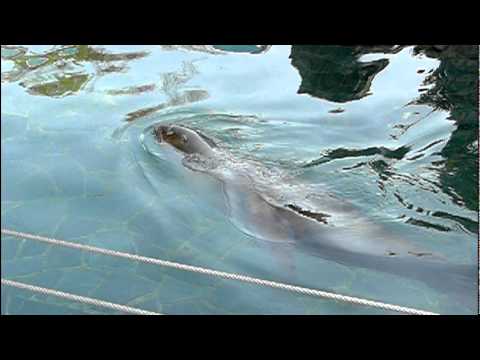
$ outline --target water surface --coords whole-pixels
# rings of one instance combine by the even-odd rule
[[[1,222],[4,228],[278,281],[293,282],[270,246],[238,229],[229,217],[223,193],[216,179],[185,169],[178,157],[156,144],[150,130],[158,123],[178,123],[199,129],[237,160],[254,162],[265,171],[255,174],[259,183],[296,198],[324,191],[346,200],[392,235],[403,236],[424,249],[443,255],[450,263],[476,266],[478,221],[478,118],[476,112],[478,69],[478,47],[437,48],[416,46],[388,47],[276,46],[31,46],[2,46],[1,144],[2,148]],[[61,248],[2,235],[2,277],[169,314],[380,314],[385,312],[266,288]],[[295,284],[443,313],[476,313],[476,294],[465,304],[416,280],[336,263],[294,248]],[[2,314],[59,313],[110,313],[114,312],[2,286]]]

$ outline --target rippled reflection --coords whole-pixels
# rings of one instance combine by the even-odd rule
[[[204,90],[200,89],[182,90],[182,87],[192,79],[198,72],[193,62],[183,62],[181,70],[174,72],[168,72],[161,75],[160,86],[160,90],[166,95],[167,99],[164,103],[146,108],[141,109],[131,112],[126,115],[126,120],[130,122],[135,120],[135,119],[150,115],[160,110],[172,107],[183,105],[200,101],[208,98],[208,92]]]
[[[2,74],[2,81],[15,81],[22,80],[20,85],[27,88],[30,94],[56,97],[74,94],[80,90],[91,78],[100,76],[106,73],[125,71],[127,62],[147,56],[148,52],[110,53],[101,48],[85,45],[77,46],[64,46],[39,54],[32,54],[22,47],[14,47],[2,46],[2,59],[14,60],[14,68],[10,71]],[[85,68],[87,64],[92,64],[95,69],[92,73]]]
[[[410,103],[432,105],[436,109],[450,111],[449,119],[455,121],[457,128],[441,151],[446,160],[432,162],[439,175],[439,183],[435,183],[456,202],[478,212],[478,157],[475,149],[478,133],[478,122],[476,117],[477,95],[475,88],[478,75],[477,62],[479,49],[475,46],[421,45],[413,49],[414,54],[421,54],[440,60],[440,65],[435,69],[430,70],[422,85],[429,87],[419,87],[419,97]],[[376,52],[385,54],[398,52],[406,46],[292,46],[292,64],[298,68],[302,77],[299,93],[308,93],[314,96],[337,102],[357,100],[368,95],[373,78],[388,65],[388,59],[360,62],[360,55]],[[387,158],[396,152],[372,148],[354,150],[339,148],[330,151],[320,159],[309,162],[306,166],[314,166],[336,158],[380,154]],[[397,124],[392,127],[399,131],[389,136],[396,140],[421,121],[426,121],[429,114],[422,117],[419,112],[413,112],[419,118],[408,123]],[[425,156],[424,151],[446,140],[439,139],[419,150],[407,160],[413,161]],[[400,160],[410,149],[400,146],[401,157],[395,157]],[[417,74],[424,74],[426,69],[418,69]],[[410,222],[423,226],[425,222],[419,221]],[[340,108],[330,112],[339,113],[345,111]],[[366,164],[358,163],[355,168]],[[434,228],[445,229],[439,226]]]

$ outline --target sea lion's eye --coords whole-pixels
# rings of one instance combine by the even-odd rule
[[[171,136],[175,135],[175,132],[172,130],[167,130],[166,134],[167,136]]]

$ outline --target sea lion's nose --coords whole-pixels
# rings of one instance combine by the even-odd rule
[[[154,128],[152,134],[153,132],[153,134],[156,138],[158,142],[161,142],[162,140],[161,133],[162,133],[160,128]]]

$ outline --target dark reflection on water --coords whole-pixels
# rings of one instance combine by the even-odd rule
[[[430,88],[423,88],[419,98],[411,103],[432,105],[435,109],[450,111],[450,119],[458,125],[440,154],[446,159],[434,163],[439,174],[442,191],[448,194],[456,202],[478,212],[478,124],[477,101],[478,65],[478,46],[474,45],[463,46],[449,45],[419,45],[414,48],[414,53],[441,60],[439,67],[425,79],[425,85],[434,85]],[[299,70],[302,80],[298,93],[307,93],[313,96],[335,102],[346,102],[360,99],[368,95],[372,81],[388,64],[388,59],[365,62],[358,61],[361,55],[372,53],[395,53],[406,47],[386,45],[341,46],[293,45],[291,54],[292,64]],[[308,163],[307,167],[324,163],[339,158],[380,154],[388,158],[400,159],[408,152],[408,148],[403,147],[393,150],[382,148],[352,149],[334,149],[322,158]],[[396,125],[401,134],[391,136],[397,138],[419,122],[420,120],[407,125]],[[437,140],[418,152],[420,152],[443,141]],[[415,160],[423,156],[419,154],[408,159]],[[418,73],[423,73],[424,69],[419,69]]]
[[[303,167],[307,168],[313,166],[319,165],[330,161],[335,159],[339,159],[351,157],[357,157],[378,155],[382,155],[383,157],[401,160],[403,156],[411,150],[407,147],[403,146],[393,150],[383,147],[373,147],[359,150],[341,149],[337,149],[330,151],[320,159],[307,163]]]
[[[291,54],[292,64],[299,70],[302,80],[299,93],[307,93],[313,96],[340,103],[360,99],[368,95],[373,78],[388,65],[389,61],[385,59],[367,62],[358,62],[360,55],[376,52],[389,53],[396,53],[403,48],[389,45],[383,46],[378,45],[372,46],[330,46],[308,45],[293,45]]]
[[[462,202],[471,210],[478,211],[478,135],[479,131],[478,114],[478,71],[479,67],[478,60],[479,50],[478,46],[445,45],[429,46],[416,46],[416,51],[441,61],[440,65],[426,80],[427,84],[434,84],[432,88],[420,96],[418,103],[429,104],[439,109],[448,110],[451,114],[450,119],[455,122],[457,126],[441,153],[446,159],[439,170],[443,190],[456,200]],[[449,189],[455,189],[455,193]]]

